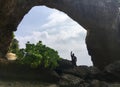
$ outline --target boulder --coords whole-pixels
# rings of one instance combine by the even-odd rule
[[[61,79],[59,83],[60,85],[60,87],[79,87],[80,83],[83,83],[84,80],[79,78],[80,77],[73,76],[75,75],[66,74],[62,74],[61,77]]]
[[[107,66],[106,66],[104,71],[107,79],[111,80],[112,81],[120,81],[120,61],[116,61],[118,62],[115,62],[111,64],[110,64]]]
[[[94,80],[92,81],[91,82],[90,87],[112,87],[107,85],[109,84],[103,81],[95,80]]]

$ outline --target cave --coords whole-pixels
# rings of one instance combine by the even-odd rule
[[[119,27],[120,25],[120,20],[119,9],[120,3],[119,5],[119,0],[37,0],[33,1],[29,0],[24,1],[18,0],[0,0],[0,45],[0,57],[4,57],[7,52],[8,49],[13,36],[13,31],[16,31],[17,29],[18,24],[20,23],[23,18],[25,14],[27,14],[32,7],[36,6],[43,5],[47,6],[51,8],[55,8],[66,13],[66,14],[81,25],[87,30],[86,43],[89,55],[90,55],[94,66],[98,67],[98,68],[102,69],[106,66],[116,61],[120,60],[120,37],[119,39],[120,33]]]

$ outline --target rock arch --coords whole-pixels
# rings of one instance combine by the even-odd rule
[[[120,24],[119,4],[119,0],[33,0],[35,1],[31,0],[0,0],[0,37],[0,56],[4,56],[6,53],[8,48],[11,41],[12,36],[12,32],[15,31],[18,25],[26,13],[34,6],[41,5],[45,5],[51,8],[55,8],[64,12],[68,15],[73,19],[83,26],[87,31],[86,43],[87,45],[88,51],[92,58],[93,64],[99,68],[102,69],[107,65],[118,60],[120,60],[120,38],[119,40],[120,32],[119,28]]]
[[[79,24],[74,21],[64,13],[56,9],[52,9],[45,6],[35,6],[27,13],[17,28],[17,31],[15,31],[15,35],[17,40],[19,41],[20,47],[25,47],[25,42],[29,41],[33,43],[35,43],[40,40],[45,44],[48,46],[52,47],[52,48],[57,50],[62,58],[66,58],[71,60],[70,54],[69,56],[71,50],[74,52],[78,59],[77,64],[78,65],[86,65],[90,66],[92,65],[91,58],[88,54],[85,42],[86,32],[86,30],[82,28]],[[28,37],[29,35],[29,39]],[[39,19],[41,20],[38,20]]]

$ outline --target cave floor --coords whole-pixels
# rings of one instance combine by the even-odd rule
[[[30,81],[32,82],[28,81],[19,81],[11,80],[7,81],[3,80],[0,80],[0,87],[59,87],[55,84],[47,83],[35,81]]]

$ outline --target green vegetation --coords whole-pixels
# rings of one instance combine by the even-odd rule
[[[14,38],[11,43],[9,50],[9,52],[16,53],[18,53],[19,49],[19,43],[18,45],[19,41],[18,40]]]
[[[37,44],[32,44],[29,42],[26,43],[26,48],[22,49],[19,49],[18,41],[15,39],[14,39],[11,45],[10,50],[12,52],[17,54],[18,59],[17,59],[19,63],[24,64],[26,64],[33,68],[36,68],[41,67],[53,69],[54,68],[59,65],[58,64],[57,62],[61,59],[60,58],[58,54],[58,52],[51,48],[46,46],[45,44],[44,46],[40,40]]]

